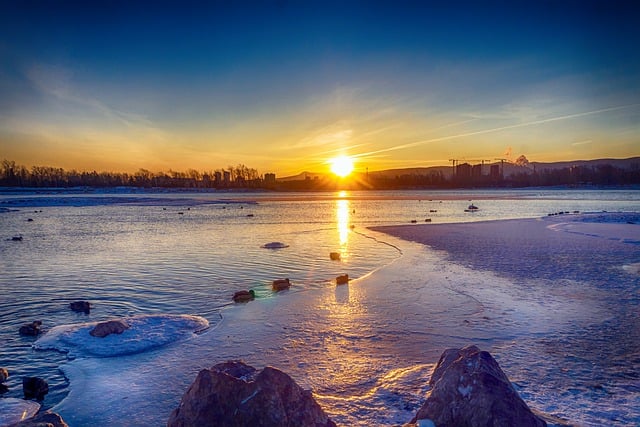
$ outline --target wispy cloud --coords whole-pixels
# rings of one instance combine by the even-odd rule
[[[404,149],[410,148],[426,144],[437,142],[453,140],[466,137],[479,135],[499,132],[507,130],[520,128],[548,123],[566,120],[615,111],[634,108],[640,106],[640,103],[612,107],[589,111],[530,121],[521,123],[468,132],[417,141],[373,151],[358,154],[357,157],[365,157],[377,154]]]
[[[86,113],[91,114],[99,121],[106,119],[112,120],[124,126],[127,130],[144,135],[149,138],[164,140],[166,136],[165,132],[143,115],[121,110],[93,97],[83,95],[75,88],[73,80],[74,74],[72,70],[60,66],[40,64],[29,68],[26,73],[33,86],[44,94],[52,97],[68,105],[82,108]]]
[[[592,144],[594,142],[590,139],[586,139],[588,140],[584,140],[571,143],[572,146],[580,146]]]

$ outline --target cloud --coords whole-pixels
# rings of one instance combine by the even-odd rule
[[[28,69],[26,75],[36,89],[49,96],[63,103],[64,107],[71,109],[79,107],[83,113],[89,115],[93,121],[101,122],[105,119],[111,120],[124,126],[126,132],[131,132],[138,137],[143,137],[153,140],[167,140],[167,134],[145,116],[115,108],[97,98],[84,95],[74,86],[74,74],[71,69],[55,65],[49,65],[39,64]]]
[[[640,106],[640,102],[635,104],[623,105],[595,110],[559,116],[509,125],[451,135],[412,142],[369,152],[359,154],[358,157],[362,157],[380,153],[410,148],[431,143],[452,140],[466,137],[486,134],[499,132],[507,130],[566,120],[615,111],[634,108]]]
[[[594,142],[590,139],[586,139],[588,140],[584,140],[571,143],[572,146],[580,146],[592,144]]]
[[[293,149],[323,147],[348,144],[353,134],[353,130],[347,126],[346,122],[340,121],[315,130],[294,144],[281,148]]]

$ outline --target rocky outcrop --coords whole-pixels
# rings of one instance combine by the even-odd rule
[[[23,377],[23,391],[25,399],[30,399],[35,398],[38,400],[42,400],[49,390],[47,381],[41,378],[37,377]]]
[[[12,425],[9,427],[68,427],[68,426],[59,414],[48,411],[38,414],[34,417],[20,422]]]
[[[130,327],[127,323],[121,320],[117,319],[98,323],[90,332],[91,336],[103,338],[111,334],[121,334]]]
[[[481,351],[475,346],[469,346],[462,349],[448,349],[442,355],[428,384],[433,388],[428,394],[427,400],[410,423],[427,424],[426,420],[431,420],[435,426],[457,426],[464,427],[495,426],[543,427],[547,425],[545,421],[534,415],[517,393],[493,357],[487,351]]]
[[[184,395],[178,408],[171,413],[168,423],[168,427],[207,426],[232,427],[250,426],[276,427],[336,427],[315,401],[310,392],[302,389],[286,374],[275,368],[267,367],[260,371],[239,361],[230,361],[216,365],[212,368],[200,371],[196,379]]]
[[[20,335],[31,336],[36,336],[42,332],[41,329],[42,321],[38,320],[37,320],[30,323],[26,323],[21,326],[19,330]]]

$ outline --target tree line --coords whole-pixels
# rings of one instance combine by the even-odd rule
[[[145,169],[140,169],[134,173],[107,172],[67,170],[58,167],[44,166],[35,166],[28,168],[6,159],[0,163],[0,186],[15,187],[77,187],[81,186],[96,187],[115,187],[122,186],[145,187],[182,188],[234,188],[257,187],[262,185],[262,178],[256,169],[240,164],[236,166],[229,166],[225,169],[218,169],[207,171],[198,171],[194,169],[189,169],[185,172],[171,170],[164,172],[155,172]]]
[[[237,188],[261,188],[288,191],[314,191],[333,190],[339,187],[354,189],[400,189],[445,188],[554,186],[562,185],[573,186],[589,185],[608,186],[640,185],[640,165],[634,164],[625,169],[608,164],[602,164],[594,166],[576,166],[519,172],[497,179],[488,175],[460,177],[455,175],[447,176],[441,172],[434,172],[426,174],[407,174],[392,176],[362,176],[346,181],[327,176],[319,178],[276,182],[274,174],[260,175],[256,169],[240,164],[222,169],[199,171],[192,169],[182,172],[170,170],[166,172],[152,172],[146,169],[139,169],[136,173],[102,172],[82,172],[47,166],[34,166],[29,169],[12,161],[4,160],[0,163],[0,187],[107,187],[208,188],[216,189]]]

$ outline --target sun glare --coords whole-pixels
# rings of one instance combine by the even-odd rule
[[[334,158],[330,160],[331,170],[334,174],[340,177],[345,177],[349,175],[353,171],[354,167],[353,161],[350,157],[342,155],[344,156],[339,156]]]

